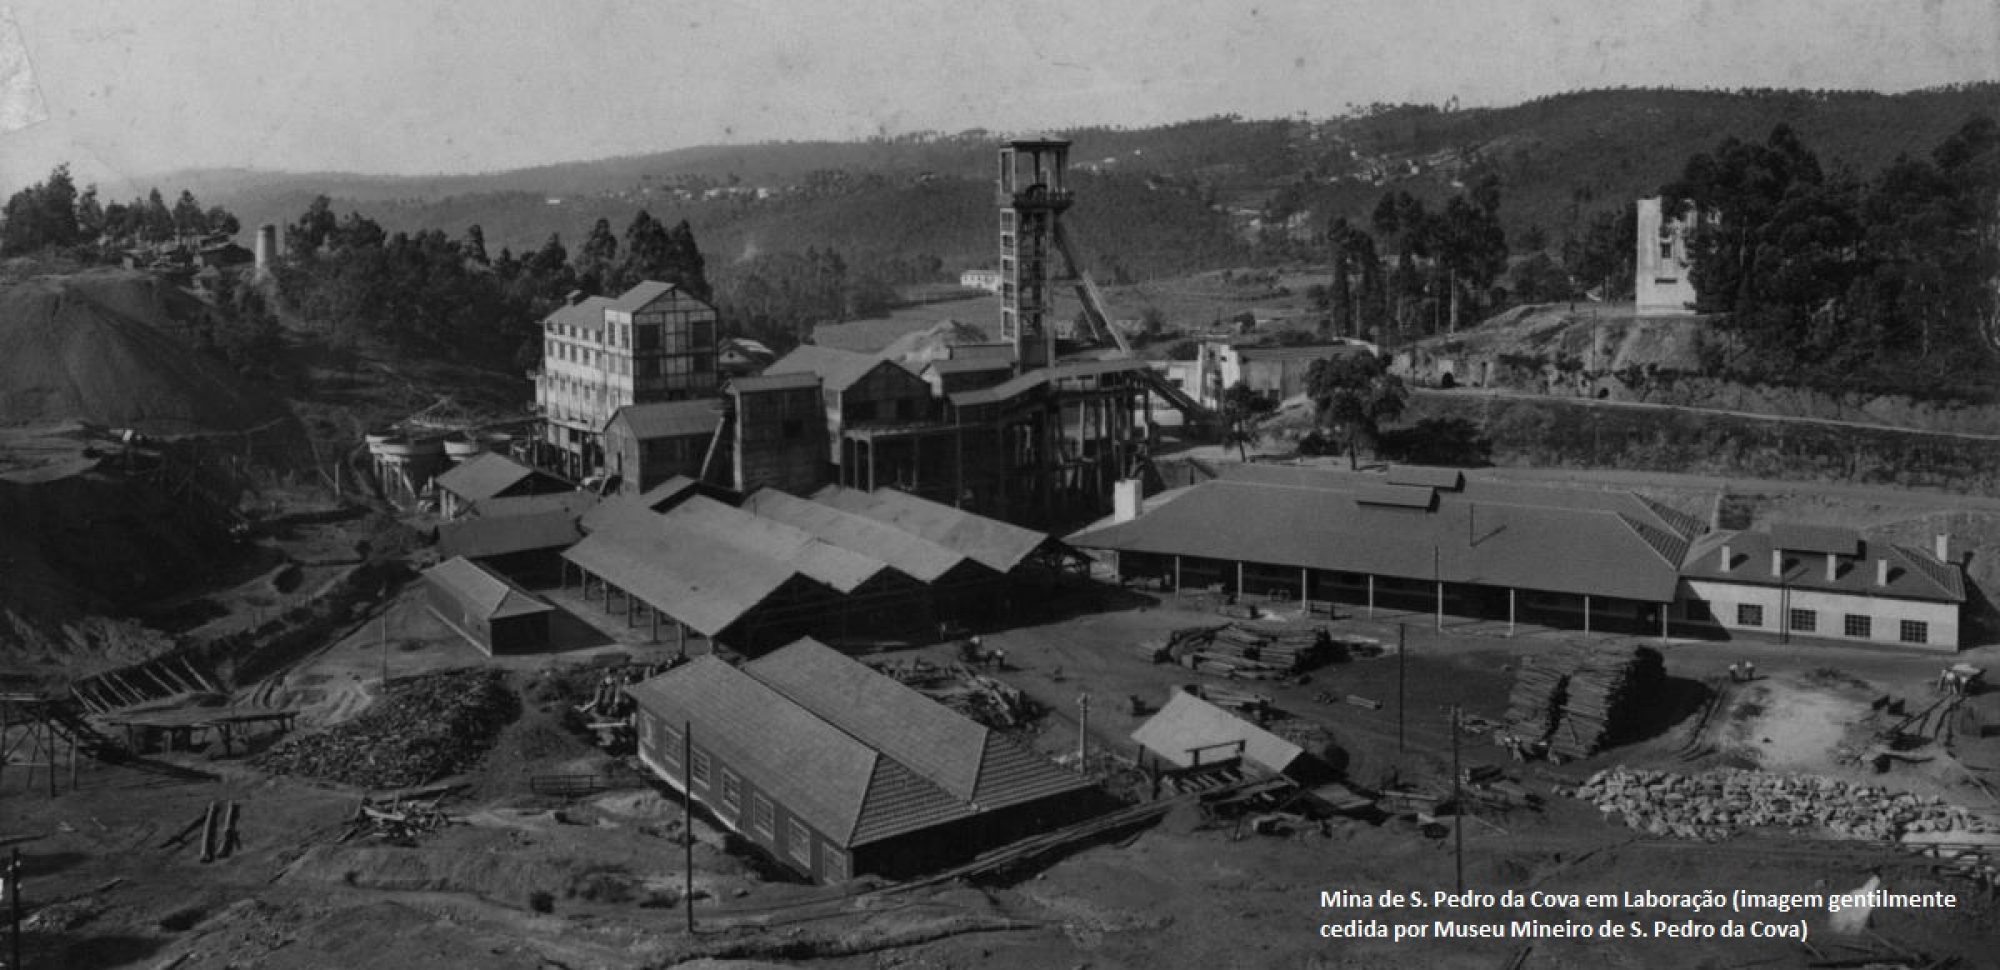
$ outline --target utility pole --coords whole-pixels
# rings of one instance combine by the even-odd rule
[[[11,858],[5,882],[9,902],[11,929],[11,945],[10,970],[19,970],[23,966],[21,955],[21,916],[20,886],[21,870],[19,849],[15,848],[11,850]]]
[[[1397,730],[1399,756],[1406,753],[1405,713],[1406,708],[1407,632],[1406,624],[1398,623]]]
[[[1465,892],[1463,860],[1463,835],[1467,813],[1467,807],[1463,797],[1459,731],[1460,719],[1460,708],[1454,704],[1450,710],[1454,815],[1454,853],[1456,886],[1459,893]]]
[[[1079,711],[1078,768],[1080,772],[1087,771],[1086,765],[1088,738],[1088,718],[1090,703],[1090,696],[1085,693],[1079,695],[1078,702]]]
[[[693,799],[691,775],[692,757],[691,720],[684,720],[683,738],[684,742],[683,761],[684,823],[683,827],[684,855],[684,889],[683,896],[686,932],[691,936],[695,931],[693,904],[693,891],[694,835],[692,827],[692,805]]]

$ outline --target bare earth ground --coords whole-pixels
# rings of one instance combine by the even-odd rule
[[[695,934],[686,934],[677,902],[685,878],[677,796],[635,780],[575,803],[532,794],[532,775],[616,772],[616,763],[563,724],[558,674],[612,650],[642,657],[671,651],[568,591],[555,655],[489,660],[453,636],[406,590],[384,614],[239,695],[242,702],[304,710],[301,732],[332,726],[364,710],[378,693],[385,655],[391,677],[498,662],[523,694],[523,712],[445,808],[458,823],[403,846],[368,837],[338,842],[362,792],[256,772],[241,756],[163,755],[212,779],[86,764],[77,790],[48,796],[46,774],[10,764],[0,776],[0,844],[24,854],[27,967],[647,967],[706,957],[851,970],[886,967],[1503,967],[1526,942],[1322,940],[1319,925],[1359,918],[1429,922],[1436,914],[1320,909],[1320,890],[1448,890],[1455,880],[1451,841],[1422,833],[1413,821],[1335,822],[1326,831],[1279,837],[1206,829],[1188,805],[1123,841],[1087,848],[1011,884],[872,893],[868,881],[836,891],[775,879],[697,815]],[[1676,684],[1715,681],[1729,663],[1754,659],[1763,679],[1728,689],[1700,739],[1690,718],[1638,743],[1574,765],[1514,764],[1482,734],[1465,739],[1466,765],[1499,764],[1546,800],[1540,810],[1492,811],[1464,829],[1466,885],[1481,891],[1745,890],[1800,892],[1852,889],[1876,871],[1892,891],[1951,890],[1965,901],[1961,911],[1877,911],[1871,931],[1900,946],[1988,967],[2000,914],[1970,883],[1935,874],[1927,860],[1883,848],[1756,832],[1716,845],[1645,836],[1549,789],[1615,763],[1688,771],[1728,764],[1841,776],[1992,810],[1999,802],[1968,778],[2000,781],[2000,737],[1958,737],[1954,757],[1895,764],[1882,775],[1854,755],[1882,721],[1867,721],[1872,699],[1886,694],[1927,705],[1940,658],[1818,644],[1672,642],[1664,650]],[[1448,706],[1493,719],[1503,714],[1517,656],[1576,634],[1525,626],[1511,639],[1502,624],[1354,610],[1333,623],[1343,633],[1409,643],[1400,701],[1395,654],[1324,667],[1302,686],[1257,682],[1291,723],[1321,727],[1347,758],[1347,776],[1366,786],[1390,776],[1442,782],[1449,771]],[[1178,627],[1221,621],[1154,595],[1102,590],[1069,592],[985,638],[1011,661],[1001,676],[1050,708],[1029,740],[1054,756],[1077,750],[1080,695],[1090,695],[1089,750],[1131,755],[1129,695],[1156,701],[1201,675],[1144,662],[1131,647]],[[1524,967],[1795,967],[1821,957],[1787,940],[1707,939],[1683,941],[1536,940]],[[212,864],[163,843],[216,798],[242,803],[242,848]],[[1723,915],[1575,909],[1572,913],[1455,911],[1457,919],[1721,920]],[[1806,917],[1823,958],[1851,957],[1875,938],[1834,939],[1816,912]],[[1855,517],[1904,515],[1864,496],[1844,507]],[[1987,724],[2000,723],[2000,693],[1973,698]],[[1956,658],[1995,669],[2000,648],[1983,647]],[[1320,693],[1380,700],[1380,709],[1314,700]],[[915,652],[949,660],[940,645]]]

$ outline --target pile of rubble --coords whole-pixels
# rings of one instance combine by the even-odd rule
[[[423,785],[465,770],[483,756],[501,729],[519,714],[519,700],[500,670],[470,670],[425,675],[397,681],[370,708],[354,720],[321,733],[291,740],[267,752],[256,763],[271,773],[297,775],[367,788],[390,789]]]
[[[1574,760],[1589,756],[1629,736],[1637,719],[1642,698],[1657,696],[1665,680],[1664,662],[1658,651],[1644,646],[1629,651],[1578,646],[1530,656],[1522,662],[1510,700],[1508,716],[1513,736],[1530,743],[1546,743],[1550,752],[1563,760]]]
[[[1621,815],[1629,828],[1657,836],[1718,841],[1748,827],[1777,827],[1814,830],[1848,839],[1894,841],[1911,832],[2000,832],[1995,823],[1934,796],[1920,796],[1818,776],[1781,774],[1739,769],[1717,769],[1694,775],[1620,767],[1593,773],[1580,787],[1557,791],[1589,802],[1608,815]]]

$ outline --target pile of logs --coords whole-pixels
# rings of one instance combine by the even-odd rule
[[[1324,627],[1315,627],[1230,624],[1219,627],[1177,631],[1167,644],[1167,653],[1193,670],[1224,676],[1252,679],[1274,679],[1288,677],[1331,660],[1344,659],[1344,647],[1332,639]]]
[[[469,670],[432,674],[396,681],[381,698],[357,718],[324,732],[294,739],[276,747],[259,758],[257,764],[272,773],[298,775],[374,789],[400,789],[430,783],[467,769],[484,755],[501,729],[519,714],[519,700],[500,670]]]
[[[1546,744],[1550,753],[1566,761],[1584,758],[1628,737],[1641,707],[1663,687],[1666,673],[1660,653],[1645,646],[1630,650],[1575,646],[1530,656],[1519,667],[1508,710],[1509,738],[1530,744]]]
[[[233,800],[216,800],[209,803],[203,813],[197,816],[175,835],[161,843],[160,848],[173,849],[187,842],[196,832],[200,832],[201,862],[207,863],[228,857],[240,844],[237,826],[240,815],[240,804]]]

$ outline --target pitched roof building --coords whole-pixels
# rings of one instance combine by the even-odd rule
[[[687,789],[727,825],[818,880],[840,881],[865,872],[902,875],[935,867],[1072,818],[1086,805],[1093,788],[1086,778],[1062,770],[1012,740],[813,640],[801,640],[739,668],[707,656],[627,689],[639,709],[640,759],[670,784]]]

